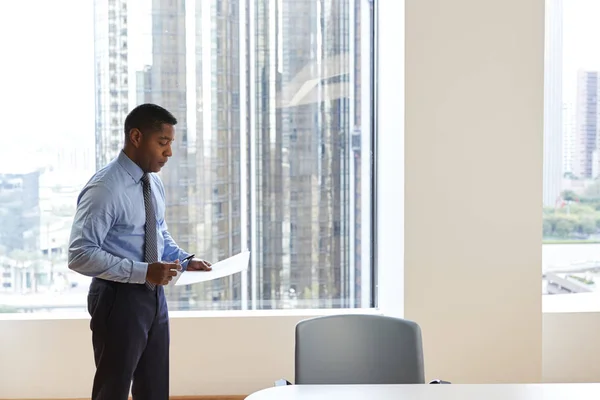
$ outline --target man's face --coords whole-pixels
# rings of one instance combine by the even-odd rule
[[[161,130],[149,133],[142,134],[138,143],[137,150],[138,148],[140,167],[146,172],[159,172],[172,155],[171,145],[174,139],[174,126],[167,124],[163,124]]]

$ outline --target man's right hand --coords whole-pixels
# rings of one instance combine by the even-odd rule
[[[172,280],[173,276],[177,276],[177,271],[181,271],[182,267],[179,263],[156,262],[148,265],[146,280],[151,283],[158,285],[166,285]]]

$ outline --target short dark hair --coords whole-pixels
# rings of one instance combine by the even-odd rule
[[[139,129],[142,133],[147,132],[152,132],[161,130],[163,124],[176,125],[178,120],[168,111],[164,108],[155,104],[146,103],[148,104],[142,104],[134,108],[127,116],[124,123],[124,131],[126,140],[129,138],[129,134],[132,129]]]

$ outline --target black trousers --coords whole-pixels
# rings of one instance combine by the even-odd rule
[[[163,287],[158,285],[154,291],[141,284],[125,284],[94,278],[90,286],[88,297],[88,310],[91,316],[92,339],[96,369],[92,392],[92,400],[128,400],[130,387],[134,400],[168,400],[169,392],[169,347],[170,341],[168,311]]]

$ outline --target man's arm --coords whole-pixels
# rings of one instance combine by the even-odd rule
[[[162,261],[173,262],[177,260],[181,261],[191,254],[185,251],[179,247],[168,231],[168,227],[166,221],[163,219],[159,221],[159,228],[164,240],[164,248],[162,256]],[[158,191],[164,204],[166,204],[166,199],[164,187],[161,178],[155,175]],[[185,270],[187,266],[187,262],[181,267]]]
[[[181,261],[191,254],[181,249],[173,239],[168,231],[166,222],[163,219],[160,224],[160,228],[164,241],[163,261],[173,262],[177,260]],[[182,265],[183,270],[185,270],[187,266],[187,262]]]
[[[80,196],[71,232],[68,256],[68,268],[86,276],[97,277],[118,282],[133,283],[145,283],[148,264],[117,257],[103,250],[102,245],[109,231],[115,222],[116,206],[111,191],[102,184],[94,184],[84,190]]]

